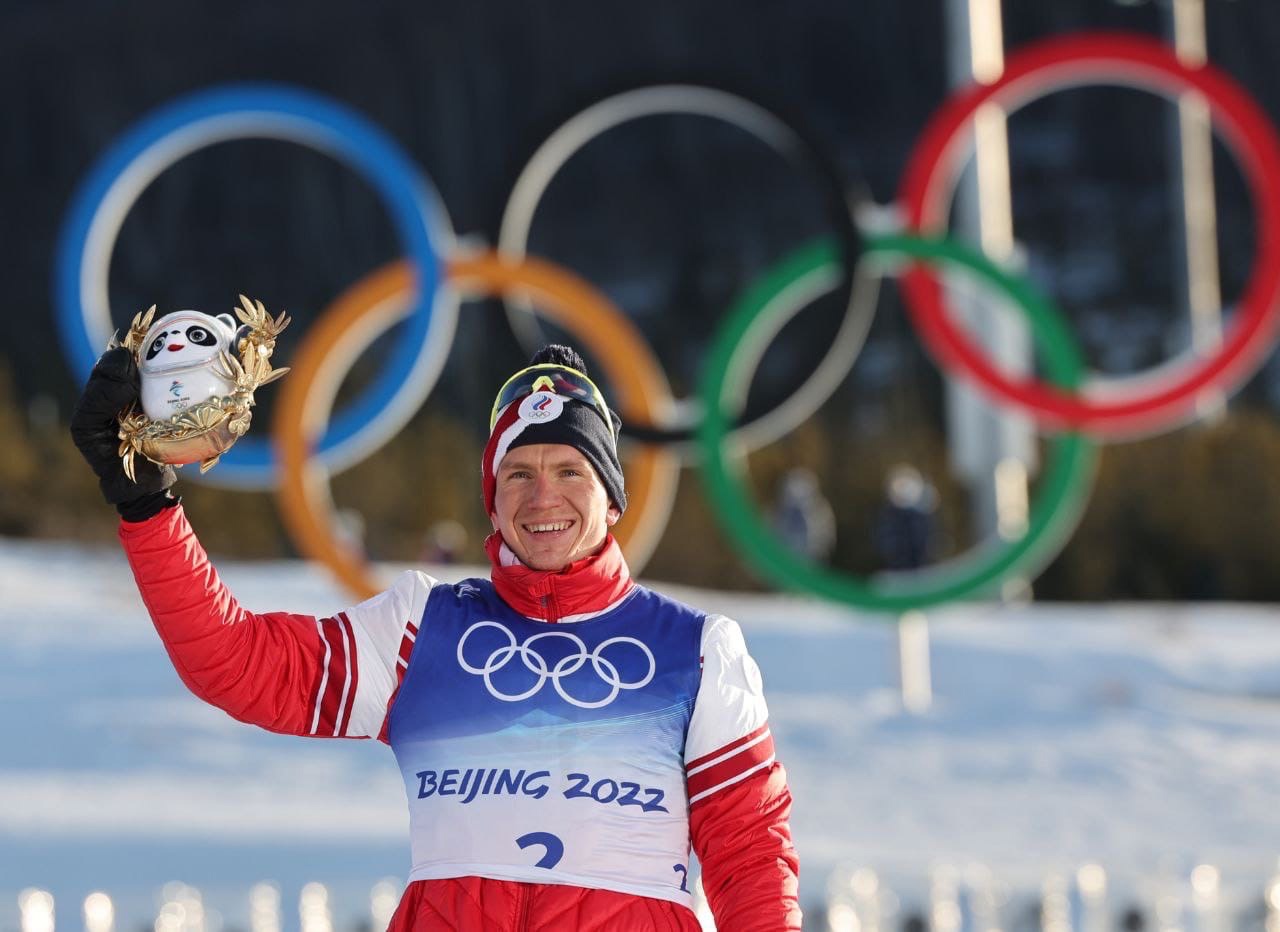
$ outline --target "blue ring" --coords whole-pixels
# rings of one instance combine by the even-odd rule
[[[398,233],[404,255],[414,263],[419,275],[418,299],[405,325],[409,328],[372,384],[334,418],[315,450],[322,459],[338,445],[351,440],[383,410],[410,378],[421,353],[430,342],[434,303],[441,276],[441,254],[432,232],[432,222],[448,227],[424,178],[395,142],[370,121],[341,105],[312,92],[279,84],[224,85],[184,96],[148,114],[118,138],[93,167],[75,195],[59,237],[55,267],[56,308],[65,352],[72,369],[83,380],[105,347],[93,345],[81,282],[91,229],[113,187],[158,147],[182,144],[175,136],[206,121],[232,119],[254,126],[199,143],[197,149],[220,141],[243,138],[281,138],[313,147],[336,158],[361,174],[384,199]],[[268,441],[244,437],[219,460],[219,478],[240,486],[271,487],[274,481],[275,460]]]

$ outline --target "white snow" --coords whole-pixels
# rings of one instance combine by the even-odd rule
[[[668,595],[738,618],[763,671],[779,756],[790,772],[805,905],[823,904],[829,879],[863,866],[879,873],[881,908],[912,909],[942,877],[954,876],[970,913],[988,888],[1003,905],[1006,927],[1026,919],[1022,898],[1055,881],[1069,888],[1080,865],[1098,863],[1109,873],[1112,911],[1133,901],[1181,914],[1177,927],[1194,927],[1190,871],[1203,862],[1219,869],[1225,914],[1257,909],[1280,856],[1280,619],[1271,605],[957,606],[930,616],[934,704],[926,715],[906,714],[898,697],[895,627],[837,606],[788,595],[751,596],[658,585]],[[114,550],[0,538],[0,869],[0,930],[18,929],[17,891],[33,886],[55,892],[62,927],[79,926],[80,902],[93,889],[113,894],[120,930],[151,923],[154,891],[175,878],[203,889],[206,908],[244,929],[249,885],[273,878],[283,889],[287,928],[296,924],[296,893],[308,879],[326,882],[339,918],[367,916],[367,890],[407,865],[403,790],[391,754],[376,742],[315,741],[271,735],[238,723],[191,697],[175,676],[140,603],[122,555]],[[217,560],[224,578],[248,607],[329,613],[351,602],[320,569],[294,562],[246,564]],[[450,567],[452,579],[482,570]]]

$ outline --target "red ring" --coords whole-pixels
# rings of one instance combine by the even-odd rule
[[[950,197],[968,154],[961,131],[981,104],[994,101],[1010,113],[1032,99],[1069,85],[1110,81],[1168,94],[1196,90],[1208,101],[1219,132],[1232,147],[1251,190],[1257,215],[1256,247],[1250,278],[1231,326],[1224,335],[1220,351],[1139,392],[1114,401],[1088,401],[1030,377],[1016,380],[998,371],[978,347],[953,323],[935,274],[916,263],[901,281],[906,305],[921,339],[941,366],[964,373],[996,401],[1022,406],[1043,426],[1076,428],[1111,435],[1152,431],[1192,415],[1199,393],[1210,387],[1233,388],[1258,367],[1276,330],[1280,279],[1280,142],[1270,121],[1240,86],[1213,67],[1188,68],[1165,46],[1153,40],[1111,33],[1089,33],[1037,43],[1010,56],[1001,78],[989,85],[976,85],[953,96],[934,114],[912,153],[899,190],[908,229],[925,236],[945,231]]]

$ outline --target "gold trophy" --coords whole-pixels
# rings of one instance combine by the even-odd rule
[[[288,368],[272,369],[270,362],[276,339],[290,321],[284,313],[273,319],[261,304],[241,295],[241,307],[234,308],[241,326],[228,314],[214,316],[183,309],[155,320],[155,306],[136,316],[121,344],[133,354],[140,370],[142,411],[133,406],[120,417],[120,454],[126,474],[134,479],[134,456],[139,454],[158,464],[182,465],[199,461],[201,474],[211,468],[228,448],[249,429],[255,390],[283,376]]]

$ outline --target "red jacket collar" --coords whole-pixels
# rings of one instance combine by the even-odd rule
[[[612,535],[608,535],[603,546],[597,553],[582,559],[559,571],[540,571],[531,569],[516,559],[496,530],[484,541],[491,563],[491,577],[500,598],[525,617],[554,622],[604,610],[626,595],[634,584],[619,546]],[[507,560],[502,559],[504,550],[511,557]]]

